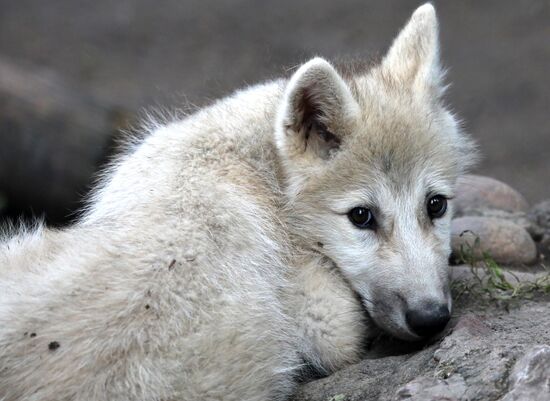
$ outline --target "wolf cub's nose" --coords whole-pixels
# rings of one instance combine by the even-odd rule
[[[442,331],[450,319],[450,313],[446,304],[439,304],[432,302],[427,302],[422,307],[415,309],[411,309],[406,312],[406,321],[414,333],[422,337],[429,337]]]

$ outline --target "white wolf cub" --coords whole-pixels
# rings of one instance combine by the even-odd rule
[[[157,127],[112,165],[79,222],[61,231],[40,228],[4,238],[0,246],[0,400],[93,400],[284,400],[291,396],[300,370],[306,364],[326,374],[361,359],[365,340],[379,329],[398,337],[413,340],[432,335],[446,325],[452,308],[448,284],[449,226],[455,180],[471,162],[474,147],[442,104],[442,72],[438,59],[438,30],[434,8],[427,3],[417,10],[380,63],[366,70],[343,74],[319,57],[304,64],[287,80],[277,80],[241,91],[179,121]]]

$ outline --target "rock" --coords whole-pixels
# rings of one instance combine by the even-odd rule
[[[397,391],[395,400],[426,401],[458,401],[466,391],[466,385],[464,379],[459,374],[451,376],[448,380],[429,377],[422,377],[414,380]]]
[[[462,255],[471,255],[478,260],[483,259],[484,253],[489,254],[497,263],[507,265],[525,265],[534,263],[537,259],[537,249],[533,240],[524,228],[513,222],[491,217],[460,217],[452,221],[451,228],[451,244],[454,259],[460,260]],[[479,237],[479,244],[475,241]]]
[[[538,345],[529,350],[515,365],[513,369],[510,381],[510,391],[500,401],[519,401],[523,400],[536,401],[546,401],[550,400],[550,346],[546,345]]]
[[[535,263],[539,254],[550,258],[550,229],[546,230],[544,226],[550,226],[550,201],[535,206],[531,211],[527,212],[528,204],[523,196],[505,183],[488,177],[473,175],[467,175],[460,178],[457,183],[455,203],[455,219],[452,223],[452,246],[455,259],[460,255],[460,246],[474,245],[475,236],[471,233],[461,234],[469,229],[481,239],[480,245],[473,254],[477,259],[482,257],[484,252],[489,252],[495,261],[502,264],[518,265]],[[526,238],[526,232],[530,235],[531,239]]]
[[[454,326],[453,331],[455,336],[460,335],[471,338],[474,337],[482,337],[486,336],[490,334],[490,328],[483,321],[478,315],[473,314],[469,313],[464,315],[458,320]]]
[[[537,247],[540,255],[541,260],[544,262],[548,260],[550,260],[550,234],[545,234],[540,242],[537,243]]]
[[[454,209],[456,217],[468,215],[471,210],[495,209],[513,212],[526,212],[528,208],[528,204],[525,198],[518,192],[505,183],[489,177],[474,175],[466,175],[458,178],[456,189],[456,196],[454,202]]]
[[[548,315],[548,299],[542,296],[529,300],[522,300],[517,306],[499,307],[494,303],[482,306],[476,296],[467,296],[456,303],[451,331],[444,338],[420,347],[415,344],[409,344],[409,350],[400,355],[382,357],[375,359],[367,359],[331,375],[302,385],[293,400],[298,401],[327,401],[334,397],[347,401],[404,400],[440,401],[527,400],[540,401],[548,399],[550,352],[550,344],[550,319]]]
[[[468,216],[490,217],[509,221],[518,225],[525,229],[535,241],[540,241],[543,237],[545,231],[542,227],[538,225],[535,219],[529,214],[525,212],[511,212],[495,209],[470,209],[468,212]]]
[[[550,260],[550,199],[534,205],[528,214],[528,216],[533,222],[535,224],[541,228],[542,233],[537,246],[543,260]]]
[[[297,401],[326,401],[338,396],[346,401],[391,400],[399,387],[411,381],[422,372],[426,372],[432,359],[434,346],[411,355],[390,356],[376,359],[368,359],[337,372],[330,376],[302,385],[292,400]]]
[[[539,203],[532,207],[529,213],[530,218],[543,229],[546,231],[550,231],[550,199]]]
[[[550,320],[542,316],[547,306],[544,302],[542,305],[528,305],[515,309],[511,309],[509,314],[492,315],[492,311],[470,313],[459,318],[452,333],[442,341],[439,348],[436,352],[438,357],[438,364],[435,368],[436,376],[448,380],[456,375],[460,375],[460,380],[464,380],[466,388],[465,392],[457,399],[462,400],[479,400],[496,399],[507,392],[510,370],[515,360],[523,356],[528,349],[539,342],[548,342],[550,334],[535,328],[538,323],[547,329],[550,325]],[[532,318],[543,319],[539,321],[522,324],[519,320]]]

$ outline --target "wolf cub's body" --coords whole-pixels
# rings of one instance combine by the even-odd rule
[[[432,6],[424,5],[413,16],[380,65],[344,78],[328,62],[317,58],[305,64],[291,77],[246,89],[178,122],[152,128],[151,134],[118,160],[97,190],[87,212],[78,224],[61,231],[40,229],[6,239],[0,248],[0,400],[285,400],[294,390],[296,376],[306,364],[327,374],[362,357],[365,340],[380,328],[404,339],[417,339],[447,320],[451,306],[446,272],[449,249],[449,212],[435,216],[434,202],[452,198],[454,181],[468,163],[473,145],[458,131],[454,118],[441,106],[441,76],[437,56],[437,24]]]

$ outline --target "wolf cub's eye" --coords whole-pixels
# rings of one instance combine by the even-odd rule
[[[436,195],[428,199],[427,206],[427,212],[431,219],[438,218],[442,217],[445,213],[447,209],[447,200],[444,196],[440,195]]]
[[[373,229],[375,224],[374,216],[370,210],[366,208],[362,207],[355,207],[348,212],[348,217],[351,222],[357,227],[361,229]]]

